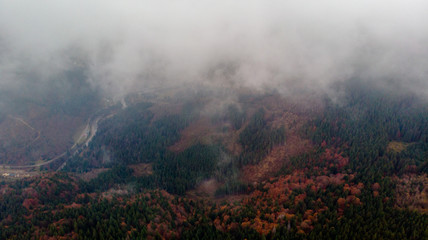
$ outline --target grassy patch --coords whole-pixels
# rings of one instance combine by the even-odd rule
[[[141,163],[137,164],[127,166],[133,170],[133,175],[137,177],[152,175],[153,173],[152,163]]]
[[[395,141],[393,141],[388,143],[387,150],[389,152],[394,152],[399,153],[403,151],[409,146],[412,144],[410,143],[401,142]]]

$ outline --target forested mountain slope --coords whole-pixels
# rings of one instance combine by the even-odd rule
[[[147,97],[135,95],[127,98],[127,105],[99,123],[97,133],[87,147],[70,156],[61,172],[46,174],[13,182],[2,182],[0,189],[1,239],[55,238],[76,239],[138,239],[142,238],[229,239],[428,239],[428,189],[427,185],[428,143],[428,103],[423,99],[412,95],[387,92],[352,80],[340,87],[343,94],[338,101],[318,96],[297,97],[285,96],[274,92],[261,94],[248,91],[237,91],[233,101],[226,100],[225,93],[200,91],[181,97],[170,92]]]

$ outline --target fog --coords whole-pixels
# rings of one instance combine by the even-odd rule
[[[275,89],[284,94],[302,91],[317,91],[334,95],[333,84],[357,77],[384,87],[426,95],[428,91],[428,2],[421,0],[409,1],[385,0],[371,1],[365,0],[355,1],[325,0],[290,1],[222,0],[213,1],[197,0],[171,1],[161,0],[152,1],[50,0],[43,1],[17,0],[0,0],[0,92],[19,91],[30,85],[34,87],[57,80],[62,72],[79,66],[85,69],[85,75],[90,87],[112,97],[151,87],[186,86],[216,86],[232,88]]]

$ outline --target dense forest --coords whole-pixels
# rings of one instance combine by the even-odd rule
[[[191,101],[187,98],[170,113],[160,114],[156,101],[145,101],[132,104],[100,122],[97,134],[87,148],[70,157],[65,168],[58,172],[0,184],[0,239],[46,239],[63,237],[67,239],[379,239],[428,239],[427,191],[428,147],[428,106],[424,100],[412,95],[386,92],[351,80],[342,86],[345,94],[340,103],[325,98],[322,111],[314,115],[307,115],[307,120],[298,131],[293,130],[297,117],[278,126],[272,123],[276,119],[271,106],[256,104],[260,100],[271,98],[274,94],[253,97],[245,95],[246,102],[226,106],[223,111],[213,113],[207,117],[201,113],[207,101]],[[277,156],[282,164],[272,176],[256,183],[246,181],[242,174],[245,167],[259,165]],[[296,132],[310,143],[311,149],[294,156],[278,155],[278,151],[292,145]],[[200,197],[188,194],[199,191],[204,182],[213,183],[215,193]],[[183,148],[170,148],[179,142]],[[279,97],[275,101],[287,101]]]
[[[401,174],[412,169],[416,171],[423,171],[428,157],[428,107],[423,101],[414,96],[387,93],[362,85],[350,82],[346,85],[348,96],[343,106],[330,103],[327,107],[324,115],[314,122],[316,130],[312,137],[313,141],[320,144],[323,140],[329,145],[340,147],[350,159],[349,167],[363,178],[373,178],[370,180],[378,180],[383,177],[395,174]],[[397,143],[404,149],[394,149],[392,143]]]
[[[243,152],[240,158],[240,165],[253,164],[259,162],[262,158],[266,156],[268,152],[272,149],[274,145],[280,144],[285,141],[285,131],[284,127],[277,129],[272,129],[268,126],[264,117],[265,113],[263,109],[259,109],[252,117],[248,125],[239,135],[239,142],[243,147]]]

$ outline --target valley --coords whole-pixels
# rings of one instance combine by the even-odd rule
[[[91,233],[97,227],[89,220],[97,214],[107,229],[112,226],[110,234],[125,237],[193,238],[197,234],[203,233],[222,238],[242,236],[255,239],[285,236],[300,239],[316,239],[328,233],[324,229],[336,227],[339,235],[358,234],[366,237],[375,232],[367,226],[381,224],[383,233],[404,236],[423,234],[427,222],[426,156],[427,150],[425,112],[423,108],[406,109],[419,113],[398,115],[400,105],[391,100],[386,111],[370,117],[375,118],[368,129],[355,126],[366,126],[366,119],[355,118],[352,100],[343,108],[309,95],[304,97],[307,101],[274,93],[260,95],[246,91],[236,91],[236,101],[224,101],[223,91],[207,93],[203,91],[188,94],[185,99],[170,89],[164,91],[158,89],[156,94],[144,97],[142,93],[131,95],[117,105],[112,104],[94,113],[80,128],[68,150],[47,161],[24,165],[2,165],[3,181],[0,186],[0,198],[7,200],[14,210],[22,213],[19,217],[5,213],[0,226],[7,226],[6,237],[17,231],[9,223],[26,222],[31,218],[43,221],[44,208],[54,212],[50,219],[49,229],[35,222],[36,229],[50,236],[61,235],[66,238],[75,238],[78,234],[99,236],[107,232]],[[408,220],[413,219],[412,228],[399,233],[392,227]],[[386,101],[381,97],[359,110],[370,115],[374,108],[380,108],[376,101]],[[383,117],[394,118],[403,125],[398,135],[395,121],[380,126]],[[135,220],[138,214],[136,209],[147,209],[139,222]],[[17,123],[36,133],[30,124],[14,119]],[[367,208],[378,208],[375,217],[371,218]],[[39,233],[27,228],[27,234],[38,236]],[[113,213],[123,217],[112,221]],[[356,232],[354,225],[366,230]],[[21,192],[20,184],[28,186]],[[382,225],[381,221],[387,221],[390,225]],[[61,205],[52,203],[53,198]]]

